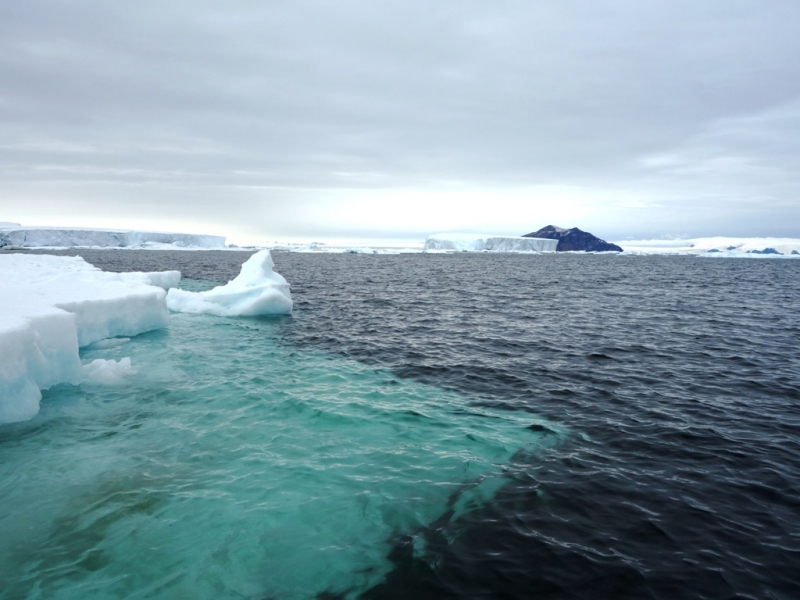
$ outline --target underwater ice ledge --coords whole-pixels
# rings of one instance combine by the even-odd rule
[[[6,428],[0,468],[0,532],[0,580],[8,581],[7,597],[38,597],[58,600],[132,598],[172,599],[357,597],[389,574],[394,543],[412,541],[415,558],[435,567],[437,557],[425,542],[459,538],[460,516],[489,502],[498,488],[519,474],[526,478],[540,448],[561,442],[563,431],[527,412],[495,409],[476,398],[405,379],[338,356],[287,346],[281,338],[283,319],[233,319],[207,315],[174,314],[168,332],[153,331],[109,347],[105,341],[82,349],[83,358],[130,356],[139,370],[120,387],[58,386],[47,392],[38,419]],[[40,460],[42,447],[47,447],[47,460]]]
[[[106,338],[135,335],[167,326],[169,322],[167,289],[175,287],[181,279],[178,271],[151,273],[107,273],[85,262],[81,257],[13,254],[0,256],[0,278],[4,283],[0,303],[0,423],[18,422],[32,418],[38,413],[42,390],[60,383],[78,384],[87,379],[113,380],[133,371],[129,360],[109,361],[101,358],[88,365],[81,365],[79,348]],[[228,284],[200,294],[174,291],[169,301],[171,310],[193,312],[211,312],[225,316],[273,314],[289,314],[292,308],[289,287],[284,278],[272,271],[273,263],[267,250],[253,255],[242,267],[240,275]]]

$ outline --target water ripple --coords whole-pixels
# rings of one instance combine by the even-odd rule
[[[462,255],[311,255],[275,253],[276,267],[292,284],[296,315],[281,326],[286,347],[320,348],[390,370],[397,377],[464,392],[494,410],[538,415],[573,432],[567,442],[535,455],[514,457],[520,471],[489,503],[458,518],[434,521],[416,535],[397,539],[389,556],[394,570],[364,598],[796,598],[800,596],[800,372],[800,261],[701,260],[685,257]],[[246,256],[229,253],[96,253],[88,258],[104,267],[122,270],[180,268],[191,277],[226,281]]]

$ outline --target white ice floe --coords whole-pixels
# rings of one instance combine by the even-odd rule
[[[187,248],[225,248],[225,237],[220,236],[178,233],[109,229],[38,227],[28,227],[6,222],[0,224],[0,246],[29,247],[106,247],[172,249]]]
[[[800,239],[792,238],[744,238],[722,237],[708,237],[704,238],[664,240],[634,240],[615,242],[623,248],[624,254],[658,254],[695,255],[713,257],[750,257],[754,258],[785,257],[791,257],[800,258]]]
[[[37,414],[42,390],[59,383],[80,383],[88,379],[110,381],[130,370],[130,363],[99,364],[86,370],[80,363],[79,348],[106,338],[129,336],[164,327],[168,324],[165,288],[178,282],[179,272],[153,273],[110,273],[101,271],[78,257],[63,257],[44,255],[12,254],[0,256],[0,279],[4,283],[0,298],[0,424],[30,419]]]
[[[291,314],[293,304],[288,284],[284,278],[273,270],[274,266],[269,250],[263,250],[253,255],[242,265],[240,274],[227,284],[202,292],[190,292],[172,288],[167,295],[167,306],[173,311],[199,314],[205,313],[223,316],[250,316]]]
[[[495,252],[524,252],[528,253],[549,252],[555,252],[559,240],[537,238],[504,236],[481,234],[455,233],[447,233],[428,236],[424,246],[424,252],[439,251],[467,251],[478,252],[482,251]]]

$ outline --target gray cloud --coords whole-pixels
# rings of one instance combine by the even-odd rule
[[[402,204],[405,191],[460,210],[458,195],[437,191],[478,190],[488,199],[527,192],[543,216],[584,219],[562,224],[602,227],[608,237],[682,232],[693,234],[799,235],[798,131],[800,123],[800,6],[792,2],[711,1],[702,3],[568,0],[546,6],[520,2],[451,2],[133,3],[67,2],[5,3],[0,13],[0,216],[42,223],[56,215],[93,215],[110,219],[147,212],[153,223],[180,224],[181,215],[191,214],[198,228],[225,228],[263,235],[378,234],[413,235],[441,227],[443,221],[397,224],[375,215],[354,225],[347,197]],[[472,209],[473,229],[487,222],[510,231],[539,228],[535,210],[522,223],[513,202],[499,221],[485,209]],[[549,186],[570,186],[583,208],[562,212],[545,190]]]

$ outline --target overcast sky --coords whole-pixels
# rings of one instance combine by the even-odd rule
[[[26,224],[138,228],[223,234],[233,241],[391,237],[412,239],[447,230],[523,234],[549,224],[581,227],[608,239],[701,235],[800,236],[800,1],[693,0],[417,1],[270,2],[9,0],[0,3],[0,220]]]

